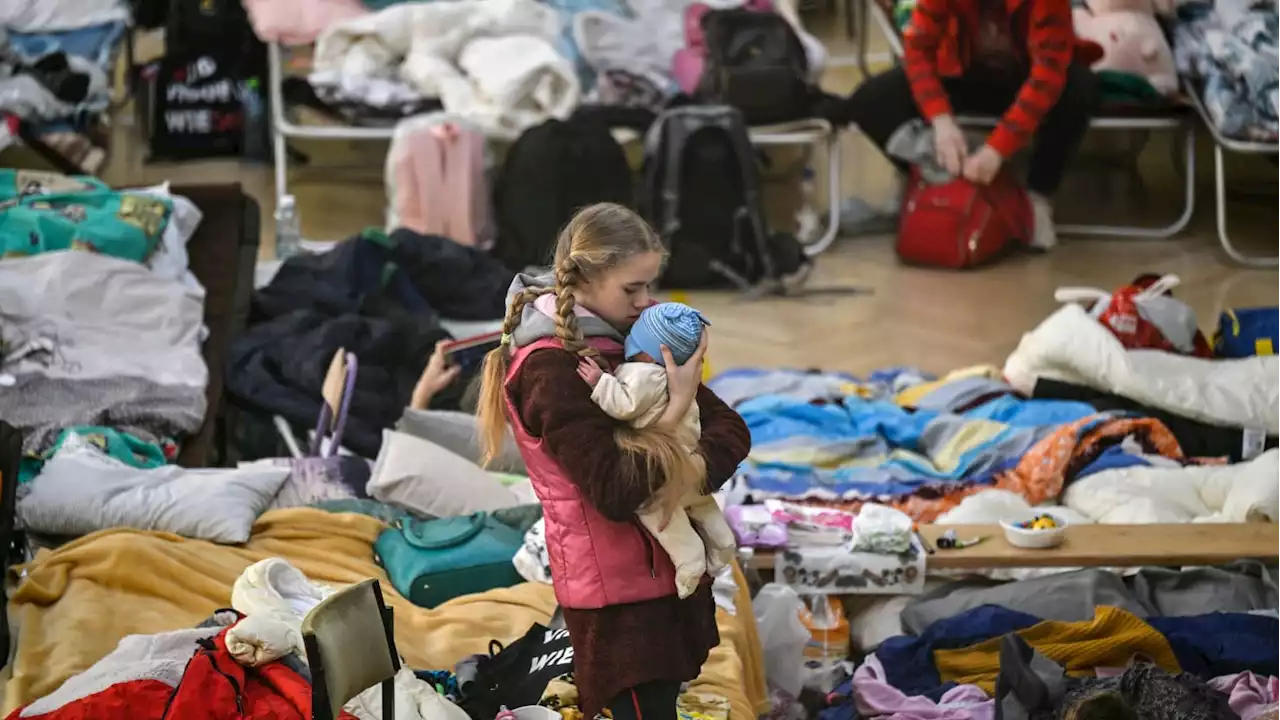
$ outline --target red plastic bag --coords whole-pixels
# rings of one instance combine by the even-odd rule
[[[1126,349],[1153,349],[1205,358],[1213,357],[1212,348],[1198,328],[1194,313],[1189,306],[1173,297],[1171,290],[1180,283],[1178,276],[1146,274],[1137,278],[1131,283],[1111,293],[1091,288],[1060,288],[1054,295],[1061,302],[1083,301],[1088,303],[1090,314],[1113,333]]]

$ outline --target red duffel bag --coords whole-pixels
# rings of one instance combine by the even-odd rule
[[[908,264],[958,269],[974,267],[995,259],[1013,247],[1028,245],[1032,236],[1034,216],[1026,191],[1007,172],[1001,172],[989,185],[980,186],[960,177],[943,184],[929,184],[917,169],[913,167],[902,207],[896,249],[899,258]]]

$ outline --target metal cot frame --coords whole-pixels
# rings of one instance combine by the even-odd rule
[[[839,234],[840,218],[840,187],[842,168],[839,132],[825,120],[812,119],[772,126],[751,128],[749,132],[752,143],[759,146],[811,145],[824,150],[827,158],[827,225],[822,236],[805,246],[805,253],[810,257],[816,256],[830,247]]]
[[[1071,224],[1059,225],[1057,229],[1063,234],[1072,235],[1168,239],[1181,232],[1191,221],[1195,207],[1195,117],[1191,114],[1150,117],[1097,117],[1091,123],[1092,130],[1123,131],[1143,130],[1176,132],[1182,135],[1181,149],[1175,147],[1175,152],[1181,152],[1184,180],[1182,213],[1170,224],[1160,227]],[[895,57],[900,58],[904,55],[900,37],[892,21],[878,3],[871,0],[850,0],[855,3],[868,1],[871,16],[886,39]],[[990,126],[998,122],[996,118],[978,117],[959,118],[960,123],[975,126]]]
[[[306,126],[291,121],[287,114],[282,90],[284,75],[283,51],[279,43],[270,43],[268,48],[269,66],[269,88],[273,130],[273,154],[277,202],[288,193],[288,139],[348,141],[373,140],[390,141],[394,128],[367,128],[347,126]],[[825,120],[808,120],[793,123],[750,129],[752,143],[759,146],[805,145],[818,146],[825,151],[827,159],[828,221],[824,234],[806,247],[806,254],[814,256],[826,250],[836,239],[839,229],[839,196],[841,173],[841,159],[838,133]]]
[[[273,131],[272,142],[277,204],[288,192],[288,139],[297,139],[344,141],[390,141],[395,128],[370,128],[350,126],[306,126],[291,121],[287,116],[283,94],[284,66],[280,43],[268,43],[269,74],[268,79]]]
[[[1216,217],[1216,226],[1219,240],[1223,249],[1231,259],[1246,266],[1257,267],[1277,267],[1280,263],[1280,257],[1264,257],[1245,255],[1235,248],[1229,236],[1227,224],[1226,172],[1225,153],[1229,151],[1236,154],[1253,155],[1278,155],[1280,148],[1276,142],[1257,142],[1236,140],[1222,135],[1205,107],[1198,91],[1189,87],[1187,93],[1192,99],[1193,105],[1209,130],[1214,143],[1214,162]]]
[[[1181,148],[1175,147],[1173,152],[1181,154],[1184,185],[1182,212],[1172,223],[1162,227],[1092,225],[1063,225],[1058,228],[1063,234],[1144,238],[1170,238],[1185,229],[1195,212],[1195,128],[1194,115],[1158,117],[1102,117],[1092,120],[1092,130],[1128,131],[1137,130],[1178,132],[1182,136]],[[269,85],[273,131],[273,153],[277,201],[288,193],[288,139],[351,141],[367,140],[390,141],[394,128],[368,128],[348,126],[306,126],[293,122],[287,117],[282,88],[284,69],[281,45],[269,42]],[[823,120],[811,120],[775,126],[750,129],[751,141],[758,146],[811,145],[823,149],[827,157],[828,222],[823,236],[806,246],[806,253],[813,257],[828,249],[838,235],[841,157],[838,131]],[[1256,267],[1277,267],[1280,258],[1247,256],[1235,248],[1228,233],[1225,181],[1225,152],[1250,155],[1276,155],[1280,150],[1276,143],[1239,141],[1220,135],[1196,91],[1188,93],[1198,114],[1210,131],[1214,144],[1214,165],[1217,233],[1223,249],[1235,262]],[[904,47],[893,23],[879,3],[869,0],[850,0],[850,4],[863,10],[855,24],[859,31],[857,67],[866,75],[866,19],[869,15],[886,39],[894,56],[901,59]],[[993,118],[967,117],[960,120],[971,126],[991,126],[997,121]]]

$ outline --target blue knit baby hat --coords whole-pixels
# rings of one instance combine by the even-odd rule
[[[682,366],[697,349],[704,327],[711,325],[700,312],[682,303],[669,302],[652,306],[642,312],[625,339],[624,349],[626,359],[630,360],[641,353],[646,353],[660,364],[665,364],[661,351],[661,345],[665,344],[670,350],[676,363]]]

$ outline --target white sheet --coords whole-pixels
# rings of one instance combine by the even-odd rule
[[[11,349],[21,336],[29,340],[45,337],[54,343],[49,355],[35,354],[15,362],[6,357],[3,370],[15,376],[30,372],[53,378],[84,380],[111,378],[144,378],[159,384],[197,387],[203,392],[208,374],[199,349],[203,310],[203,294],[158,275],[137,263],[88,252],[66,251],[0,261],[0,322]]]
[[[490,137],[514,140],[523,130],[551,118],[567,118],[577,106],[581,90],[572,63],[555,51],[561,21],[556,11],[532,0],[441,0],[429,3],[406,3],[331,26],[318,40],[312,66],[319,76],[339,76],[343,85],[358,84],[362,78],[401,79],[424,97],[438,97],[446,110],[479,124]]]
[[[0,416],[25,431],[24,446],[28,451],[45,450],[63,428],[79,425],[105,425],[133,433],[148,441],[194,433],[205,419],[207,372],[201,352],[204,293],[162,277],[137,263],[82,251],[63,251],[0,261],[0,340],[6,345],[0,361]]]
[[[1249,462],[1234,465],[1186,467],[1182,468],[1134,467],[1105,470],[1072,483],[1063,495],[1062,502],[1068,508],[1092,518],[1095,522],[1108,524],[1277,522],[1280,516],[1280,456],[1274,448]]]
[[[1003,367],[1007,381],[1021,392],[1030,393],[1039,378],[1050,378],[1087,386],[1126,397],[1140,403],[1211,424],[1266,431],[1269,435],[1280,433],[1280,357],[1270,356],[1231,360],[1208,360],[1151,350],[1126,350],[1109,331],[1075,304],[1058,309],[1030,333],[1026,333]]]

